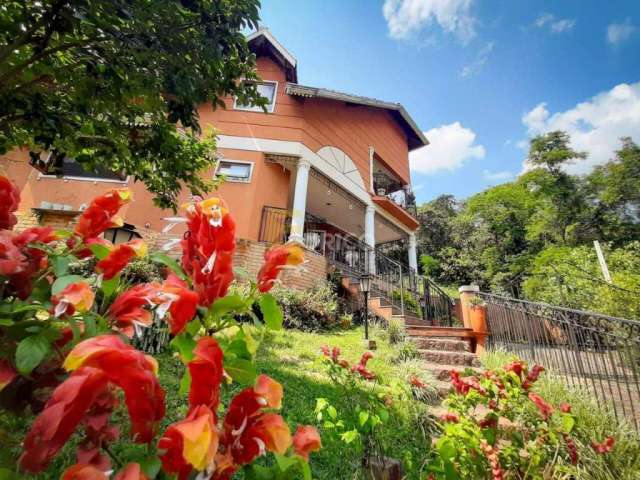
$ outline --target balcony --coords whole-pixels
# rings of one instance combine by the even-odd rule
[[[373,182],[375,195],[373,199],[374,202],[400,219],[408,226],[412,228],[416,228],[420,225],[417,221],[417,208],[414,194],[411,190],[410,185],[400,183],[384,173],[375,173]]]

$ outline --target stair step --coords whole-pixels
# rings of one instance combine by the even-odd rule
[[[454,370],[462,374],[465,370],[469,370],[478,375],[482,373],[482,369],[476,367],[456,365],[447,365],[431,363],[425,363],[424,367],[427,371],[431,372],[434,377],[438,380],[447,382],[450,381],[450,372]]]
[[[439,337],[470,338],[474,337],[473,330],[469,328],[453,327],[425,326],[407,326],[406,332],[409,336],[422,337]]]
[[[469,352],[459,351],[453,351],[431,350],[419,349],[418,352],[423,359],[431,363],[440,364],[466,366],[472,366],[477,367],[481,365],[475,354]]]
[[[413,340],[420,349],[457,352],[470,352],[470,347],[469,342],[465,340],[433,337],[414,337]]]

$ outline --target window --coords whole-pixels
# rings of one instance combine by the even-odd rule
[[[120,173],[115,173],[103,168],[99,167],[94,171],[85,170],[83,166],[77,163],[74,159],[65,157],[62,164],[62,177],[65,178],[102,181],[123,182],[127,181],[127,175]],[[49,177],[56,177],[56,175],[47,174],[42,176]]]
[[[277,91],[277,82],[263,82],[257,84],[257,89],[259,94],[264,97],[268,100],[267,111],[272,112],[274,111],[276,95]],[[258,112],[263,112],[262,107],[258,106],[248,105],[239,104],[237,100],[234,103],[234,109],[241,110],[253,111]]]
[[[240,161],[220,160],[217,168],[216,175],[224,176],[227,181],[233,182],[250,183],[253,167],[253,163]]]

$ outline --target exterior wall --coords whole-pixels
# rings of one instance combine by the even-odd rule
[[[233,98],[225,99],[227,108],[213,111],[211,105],[203,105],[199,111],[202,128],[215,127],[218,133],[225,135],[300,142],[314,152],[327,145],[334,146],[344,151],[355,163],[363,179],[365,185],[369,186],[369,146],[373,146],[377,154],[405,181],[409,182],[409,171],[407,141],[405,134],[387,111],[363,106],[348,106],[344,103],[320,99],[301,98],[285,94],[285,74],[269,57],[259,57],[257,70],[264,80],[278,81],[275,109],[273,113],[252,112],[233,110]],[[158,209],[153,202],[153,197],[142,183],[131,181],[121,182],[46,178],[28,165],[27,151],[16,150],[0,158],[0,169],[16,182],[21,190],[20,215],[29,216],[32,208],[40,206],[43,201],[71,205],[72,210],[77,210],[96,196],[115,188],[130,188],[134,200],[120,212],[124,220],[140,230],[160,231],[165,224],[162,218],[176,215],[173,211]],[[252,161],[254,168],[250,184],[225,182],[217,193],[226,200],[237,221],[237,237],[253,240],[258,240],[263,205],[285,208],[290,204],[292,174],[280,166],[266,162],[262,152],[220,148],[219,153],[226,159]],[[188,192],[184,191],[179,198],[179,204],[188,200]],[[180,234],[184,229],[179,224],[171,233]],[[211,170],[204,175],[214,175]]]
[[[327,280],[327,259],[323,256],[306,250],[305,255],[305,262],[304,267],[293,270],[285,270],[280,274],[279,279],[282,284],[298,289],[310,289],[316,287],[319,281]],[[249,274],[250,278],[255,278],[260,268],[264,261],[264,254],[270,245],[262,242],[245,241],[240,240],[237,245],[234,260],[236,266],[245,269]]]

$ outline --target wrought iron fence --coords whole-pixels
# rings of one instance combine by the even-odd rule
[[[611,407],[617,418],[626,420],[640,431],[640,322],[583,311],[557,307],[485,293],[479,294],[487,305],[487,325],[490,332],[486,345],[491,349],[504,348],[531,362],[537,362],[561,378],[570,386],[590,391],[600,404]]]
[[[453,326],[453,322],[455,315],[455,304],[453,299],[428,277],[422,277],[423,287],[423,304],[422,309],[423,318],[433,325],[449,326]]]

